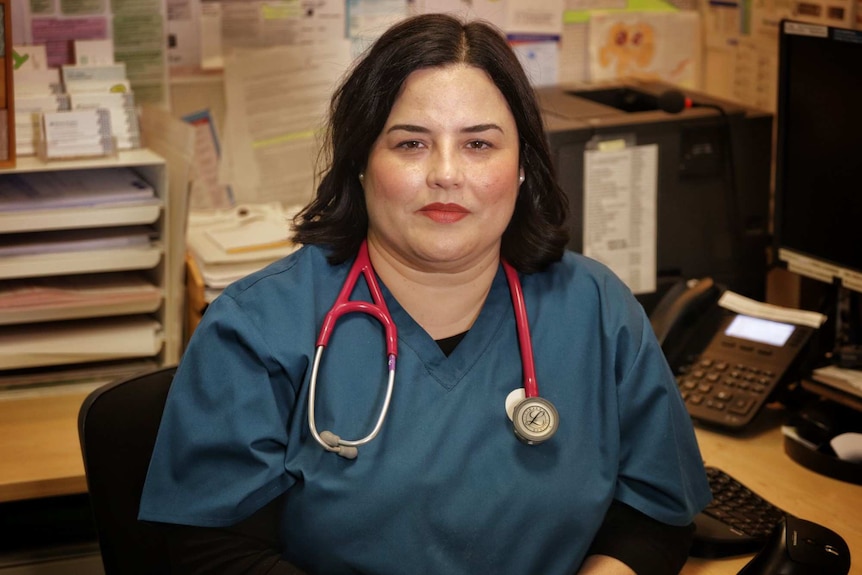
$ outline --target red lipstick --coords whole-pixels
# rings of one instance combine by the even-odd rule
[[[438,223],[454,223],[464,218],[469,214],[469,210],[455,203],[433,203],[425,206],[419,210],[421,214]]]

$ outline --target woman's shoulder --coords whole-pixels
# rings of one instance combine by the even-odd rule
[[[327,260],[327,253],[325,249],[317,246],[301,246],[294,252],[232,283],[223,291],[223,295],[227,295],[237,300],[260,296],[262,292],[273,290],[279,291],[296,289],[302,287],[306,288],[319,282],[325,282],[338,273],[339,266],[331,266]]]
[[[582,254],[567,250],[559,261],[551,265],[544,271],[536,275],[540,278],[544,276],[555,282],[562,282],[571,289],[578,290],[597,288],[603,292],[610,291],[626,293],[630,294],[630,290],[616,274],[606,265]]]

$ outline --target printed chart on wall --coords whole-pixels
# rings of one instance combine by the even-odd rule
[[[629,12],[615,11],[594,13],[591,17],[589,31],[590,74],[592,81],[597,81],[628,77],[662,80],[687,88],[699,88],[700,25],[697,12],[688,11],[668,12]]]
[[[656,292],[657,195],[658,145],[631,146],[612,146],[585,151],[583,253],[611,268],[635,294]]]

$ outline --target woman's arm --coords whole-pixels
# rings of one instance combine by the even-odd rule
[[[630,567],[621,561],[612,557],[601,555],[589,555],[578,572],[578,575],[638,575]]]
[[[247,519],[233,526],[225,528],[200,527],[168,524],[155,524],[164,536],[170,558],[172,573],[183,575],[204,575],[208,574],[229,575],[305,575],[302,571],[282,559],[278,534],[279,513],[281,508],[281,497],[274,500]]]
[[[600,528],[589,549],[588,556],[578,575],[596,574],[609,575],[625,574],[650,575],[677,575],[687,559],[694,531],[693,525],[675,526],[660,522],[621,502],[614,500],[611,505]]]

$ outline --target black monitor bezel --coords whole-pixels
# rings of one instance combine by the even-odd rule
[[[785,185],[787,158],[787,135],[788,115],[787,104],[790,88],[790,67],[792,63],[788,55],[791,38],[800,34],[788,32],[788,26],[813,31],[825,41],[838,42],[835,38],[835,32],[862,34],[862,31],[826,25],[801,22],[790,19],[784,19],[780,22],[778,40],[778,73],[776,119],[776,144],[773,223],[773,246],[774,262],[796,273],[827,283],[841,285],[855,291],[862,291],[862,269],[827,257],[822,254],[806,252],[796,247],[789,248],[782,244],[781,226],[783,222],[784,197],[782,191]]]

